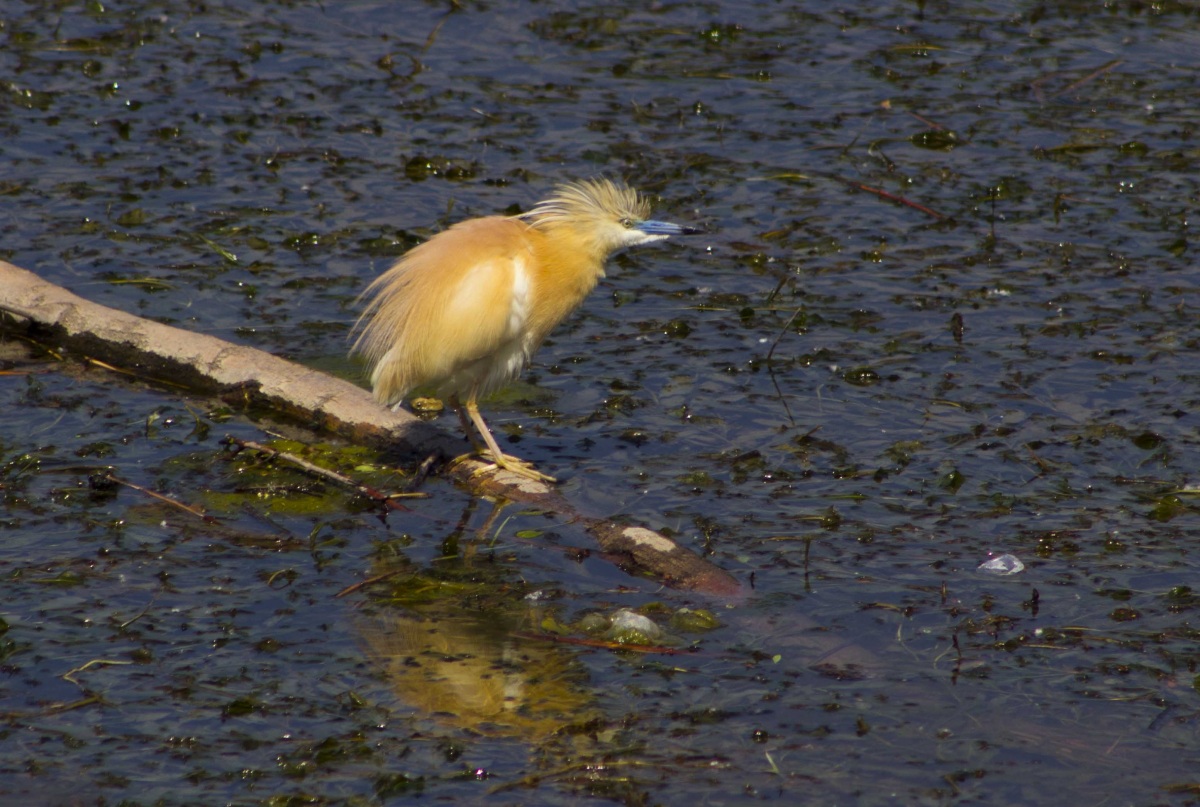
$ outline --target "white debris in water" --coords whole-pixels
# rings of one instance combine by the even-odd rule
[[[978,571],[999,576],[1006,576],[1016,574],[1024,570],[1025,566],[1015,555],[1005,554],[994,557],[978,566]]]

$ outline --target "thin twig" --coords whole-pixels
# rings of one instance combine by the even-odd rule
[[[769,366],[774,354],[774,353],[782,338],[788,331],[793,323],[801,313],[803,309],[796,309],[777,335],[770,348],[767,354],[766,359]]]
[[[82,689],[83,685],[74,677],[76,673],[83,672],[94,666],[105,665],[112,665],[125,666],[134,664],[134,661],[106,659],[92,659],[82,665],[71,670],[61,676],[65,680],[70,682],[78,686]]]
[[[785,397],[782,392],[775,375],[773,364],[773,355],[781,340],[803,309],[797,308],[793,312],[774,340],[766,356],[768,371],[774,386],[791,424],[795,427],[795,420]],[[773,291],[769,294],[767,299],[768,303],[775,299],[791,276],[784,275]]]
[[[206,514],[198,508],[190,506],[171,498],[139,485],[117,477],[109,471],[97,476],[100,481],[106,481],[125,486],[191,514],[210,524],[220,524],[220,520]]]
[[[155,595],[145,606],[140,612],[131,618],[119,624],[118,629],[123,630],[141,618],[146,614],[157,599],[157,595]]]
[[[45,717],[104,702],[100,695],[92,694],[76,701],[64,703],[56,703],[29,713],[24,713],[12,711],[6,712],[0,712],[0,719],[8,722],[16,720],[24,721],[34,716]]]
[[[176,500],[139,485],[117,477],[108,470],[93,477],[97,481],[122,485],[169,505],[182,510],[200,519],[219,533],[224,533],[237,540],[257,542],[268,541],[276,545],[287,540],[294,540],[287,536],[275,536],[237,530],[227,526],[220,520],[203,512],[201,509],[184,504]]]
[[[340,598],[348,595],[366,587],[411,570],[405,569],[395,569],[390,571],[371,577],[350,585],[344,588],[335,594],[333,598]]]
[[[436,40],[441,30],[446,21],[444,18],[438,22],[428,36],[422,48],[422,52],[428,51],[432,46]]]
[[[915,209],[939,220],[946,220],[946,216],[928,207],[903,197],[875,187],[869,186],[859,182],[838,176],[833,176],[833,178],[851,187],[861,190]]]
[[[793,323],[801,313],[802,309],[798,308],[793,313],[777,335],[767,354],[766,359],[769,375],[790,422],[794,428],[796,423],[787,400],[778,383],[773,366],[773,355],[785,333],[787,333]]]
[[[1082,78],[1072,83],[1062,90],[1050,97],[1055,97],[1069,93],[1123,64],[1123,59],[1114,59],[1098,68]]]
[[[311,474],[350,488],[389,510],[409,510],[395,499],[399,497],[426,497],[423,493],[386,494],[344,475],[317,465],[293,454],[277,450],[252,441],[245,441],[228,435],[226,444],[234,445],[240,450],[249,449],[259,452],[273,459],[281,459],[292,464]]]
[[[917,113],[911,111],[907,111],[908,114],[936,131],[946,131],[947,128]]]

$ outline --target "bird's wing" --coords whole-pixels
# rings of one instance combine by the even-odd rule
[[[414,384],[441,384],[445,391],[469,395],[472,387],[481,394],[515,377],[529,357],[523,339],[532,307],[531,254],[523,225],[508,219],[493,217],[462,222],[411,253],[413,266],[406,272],[404,297],[409,307],[403,337],[398,341],[415,371]]]
[[[395,404],[416,386],[440,386],[442,394],[455,393],[464,398],[491,390],[518,375],[535,344],[525,338],[532,306],[532,253],[525,225],[507,218],[491,217],[461,222],[407,253],[369,287],[366,294],[372,298],[365,311],[357,349],[375,365],[372,379],[378,399]]]
[[[454,356],[456,364],[475,362],[487,358],[510,342],[519,341],[526,328],[532,304],[529,266],[524,256],[511,254],[493,256],[473,263],[457,283],[447,302],[442,323],[445,333],[439,340],[441,349]]]

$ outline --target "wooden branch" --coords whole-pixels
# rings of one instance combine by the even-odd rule
[[[436,454],[450,458],[469,451],[468,443],[404,412],[381,407],[365,389],[250,347],[236,345],[214,337],[189,332],[90,302],[19,267],[0,261],[0,309],[14,316],[0,316],[0,331],[16,332],[50,348],[105,363],[151,380],[180,384],[206,394],[220,394],[227,402],[268,407],[310,428],[417,459]],[[740,595],[741,586],[731,575],[657,532],[581,515],[555,488],[472,459],[447,466],[445,472],[477,495],[531,504],[557,513],[588,530],[607,556],[613,556],[632,573],[652,577],[674,587],[722,596]]]

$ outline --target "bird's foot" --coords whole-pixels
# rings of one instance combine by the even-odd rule
[[[531,463],[514,456],[501,453],[497,456],[490,451],[483,452],[482,456],[491,458],[493,467],[499,467],[525,477],[538,481],[553,484],[557,482],[556,478],[538,471]]]
[[[473,472],[476,475],[500,468],[536,481],[552,484],[558,483],[556,478],[540,472],[530,463],[515,456],[501,453],[498,458],[489,450],[484,450],[474,454],[463,455],[455,459],[451,464],[456,464],[466,459],[481,459],[489,464]]]

